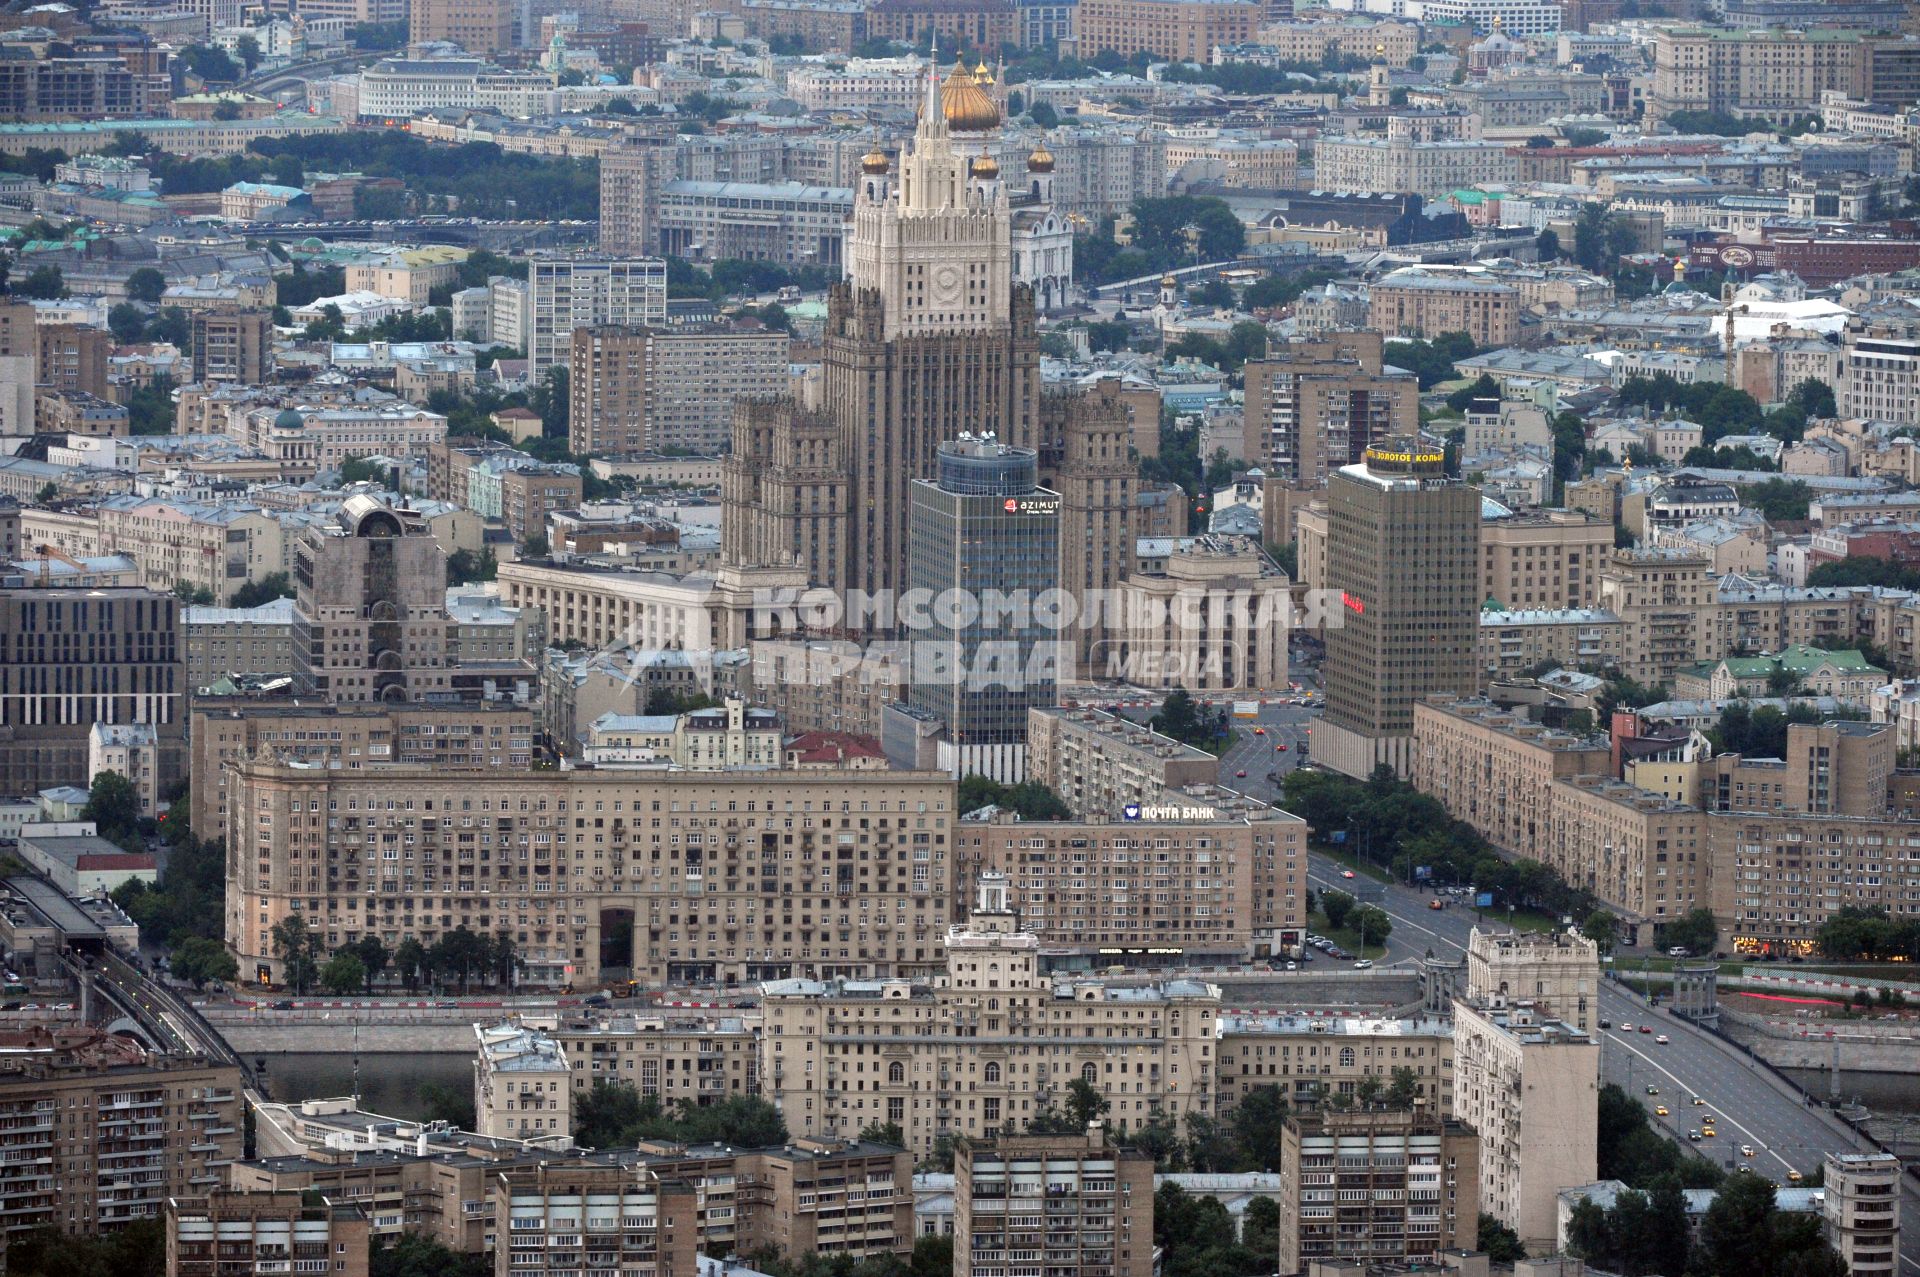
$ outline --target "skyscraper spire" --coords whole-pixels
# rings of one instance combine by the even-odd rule
[[[945,131],[945,121],[941,90],[937,36],[935,31],[931,40],[926,89],[919,127],[922,136],[931,135],[931,130]]]

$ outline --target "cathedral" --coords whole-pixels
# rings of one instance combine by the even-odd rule
[[[1024,180],[1009,178],[994,155],[1003,117],[985,66],[969,71],[963,58],[944,79],[930,73],[914,136],[896,161],[878,150],[864,157],[846,249],[849,276],[829,293],[819,408],[784,399],[739,403],[723,483],[722,555],[731,566],[793,566],[845,597],[894,595],[904,588],[909,485],[934,476],[937,446],[963,434],[991,433],[1003,442],[1039,452],[1042,482],[1064,497],[1062,585],[1077,592],[1111,588],[1127,570],[1135,467],[1127,452],[1127,412],[1112,392],[1042,393],[1035,288],[1057,305],[1071,287],[1072,230],[1051,207],[1052,156],[1038,148],[1027,159]]]

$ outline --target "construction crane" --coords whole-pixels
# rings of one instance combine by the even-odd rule
[[[36,553],[40,562],[40,571],[37,584],[43,588],[51,585],[52,571],[52,560],[57,560],[78,571],[83,572],[87,570],[86,565],[51,545],[43,543],[36,546]]]

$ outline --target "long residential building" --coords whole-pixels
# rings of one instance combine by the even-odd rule
[[[243,1153],[239,1068],[198,1058],[153,1054],[131,1040],[90,1027],[37,1025],[0,1034],[0,1164],[4,1164],[5,1235],[46,1227],[80,1236],[96,1236],[138,1220],[159,1218],[168,1198],[206,1193],[222,1185],[228,1166]]]
[[[736,399],[768,398],[784,393],[788,385],[789,335],[771,330],[737,330],[715,325],[656,328],[641,326],[601,326],[574,330],[570,353],[570,445],[575,454],[631,454],[669,450],[714,456],[726,450]]]
[[[1450,1115],[1453,1102],[1453,1045],[1451,1021],[1441,1018],[1413,1019],[1234,1012],[1221,1016],[1218,1067],[1218,1105],[1223,1112],[1236,1106],[1255,1090],[1273,1086],[1294,1110],[1312,1109],[1330,1095],[1357,1100],[1363,1084],[1384,1094],[1399,1069],[1412,1070],[1417,1096],[1429,1114]]]
[[[761,1085],[792,1127],[831,1136],[857,1132],[871,1123],[898,1123],[910,1152],[923,1157],[941,1136],[983,1137],[1065,1104],[1068,1084],[1084,1079],[1110,1100],[1110,1119],[1119,1130],[1137,1129],[1157,1118],[1213,1113],[1216,1082],[1215,1030],[1220,998],[1218,987],[1197,980],[1170,980],[1162,984],[1057,978],[1041,973],[1039,937],[1018,930],[1004,878],[990,872],[981,876],[977,903],[967,924],[951,926],[944,938],[944,980],[780,980],[764,985]]]
[[[1124,814],[1130,806],[1159,806],[1169,791],[1214,784],[1219,776],[1219,759],[1117,715],[1090,708],[1029,708],[1027,739],[1029,777],[1051,787],[1080,818],[1107,819]]]
[[[1300,1274],[1323,1264],[1413,1266],[1436,1262],[1442,1253],[1473,1245],[1478,1236],[1480,1151],[1476,1133],[1458,1121],[1442,1119],[1428,1109],[1364,1107],[1354,1112],[1305,1112],[1287,1118],[1279,1152],[1279,1170],[1290,1191],[1281,1196],[1279,1274]]]
[[[597,967],[603,933],[629,911],[633,921],[632,974],[646,984],[907,975],[935,970],[952,903],[953,780],[941,774],[891,771],[674,771],[636,776],[618,771],[450,770],[406,764],[344,771],[269,754],[238,757],[226,765],[229,854],[226,935],[246,969],[281,973],[270,932],[282,919],[299,913],[332,949],[372,933],[393,946],[410,937],[426,942],[461,925],[487,933],[511,929],[525,958],[527,983],[558,986]]]
[[[1005,874],[1022,926],[1050,950],[1083,956],[1088,965],[1175,968],[1274,957],[1299,951],[1305,919],[1305,823],[1288,813],[1248,803],[1231,804],[1223,795],[1218,806],[1196,805],[1136,819],[1094,819],[1060,822],[1026,822],[1005,818],[960,821],[955,836],[958,882],[988,870]]]
[[[531,300],[531,332],[528,347],[528,376],[537,383],[551,366],[568,367],[575,329],[607,324],[664,324],[666,316],[666,263],[658,257],[608,258],[536,256],[529,261],[528,283]]]

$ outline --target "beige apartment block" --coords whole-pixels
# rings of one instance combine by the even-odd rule
[[[447,770],[409,765],[338,771],[259,754],[229,763],[227,939],[246,969],[280,970],[269,936],[275,923],[298,910],[331,949],[371,933],[394,945],[411,936],[425,944],[457,926],[513,933],[526,960],[525,983],[557,987],[597,968],[601,931],[623,911],[633,915],[633,976],[651,984],[909,975],[939,968],[941,930],[950,918],[953,780],[941,773],[888,771],[666,772],[642,788],[618,771]]]
[[[1178,1123],[1189,1113],[1213,1113],[1219,989],[1196,979],[1121,986],[1092,978],[1063,982],[1041,971],[1039,937],[1017,930],[1004,877],[989,872],[980,879],[979,899],[968,923],[951,927],[945,937],[945,974],[926,983],[903,978],[859,983],[789,979],[763,985],[762,1090],[780,1109],[789,1127],[832,1137],[856,1132],[873,1122],[900,1124],[909,1151],[923,1157],[941,1135],[981,1138],[1063,1104],[1069,1083],[1084,1079],[1109,1099],[1109,1119],[1118,1130],[1137,1129],[1163,1114]]]
[[[1892,1153],[1827,1152],[1823,1161],[1823,1216],[1827,1238],[1854,1277],[1893,1277],[1900,1269],[1900,1202],[1904,1181],[1902,1161]]]
[[[1366,448],[1391,438],[1410,437],[1417,430],[1418,381],[1409,374],[1386,371],[1382,357],[1383,339],[1377,331],[1338,332],[1271,345],[1266,357],[1246,364],[1243,454],[1248,463],[1294,488],[1319,489],[1334,470],[1361,461]]]
[[[236,1066],[214,1064],[202,1058],[152,1054],[134,1042],[90,1027],[38,1025],[0,1033],[0,1159],[21,1170],[9,1174],[5,1233],[14,1234],[44,1227],[82,1236],[97,1236],[138,1220],[161,1217],[167,1199],[207,1192],[222,1185],[228,1166],[242,1154],[241,1078]]]
[[[1596,607],[1600,570],[1614,549],[1612,524],[1580,511],[1547,509],[1483,520],[1481,527],[1481,558],[1483,595],[1514,611],[1583,609]]]
[[[1158,805],[1167,791],[1218,782],[1219,759],[1119,716],[1091,708],[1037,707],[1028,709],[1028,777],[1051,787],[1081,818],[1108,819],[1121,815],[1129,805]]]
[[[1756,126],[1783,125],[1804,114],[1828,90],[1858,97],[1862,74],[1862,32],[1833,29],[1771,30],[1679,27],[1656,32],[1653,45],[1654,74],[1646,111],[1651,122],[1677,112],[1717,111],[1755,120]]]
[[[724,453],[729,441],[735,400],[769,398],[788,390],[789,335],[771,330],[736,330],[719,325],[668,327],[605,325],[574,330],[570,351],[570,445],[575,453],[623,455],[671,449],[706,455]]]
[[[1287,1118],[1279,1155],[1279,1171],[1287,1190],[1281,1198],[1278,1272],[1289,1275],[1332,1264],[1395,1267],[1433,1263],[1443,1253],[1476,1243],[1479,1212],[1481,1147],[1473,1129],[1422,1110],[1367,1109],[1359,1112],[1306,1112]]]
[[[993,1277],[1009,1271],[1007,1262],[1027,1253],[1043,1254],[1050,1277],[1146,1277],[1153,1272],[1153,1160],[1148,1154],[1116,1144],[1097,1122],[1084,1135],[1032,1136],[1003,1135],[959,1141],[955,1151],[954,1277]]]
[[[1384,1094],[1396,1069],[1412,1069],[1418,1085],[1418,1096],[1428,1113],[1448,1116],[1453,1102],[1451,1021],[1444,1019],[1361,1018],[1326,1015],[1225,1013],[1220,1020],[1218,1104],[1225,1113],[1257,1090],[1273,1086],[1294,1110],[1314,1108],[1324,1095],[1356,1097],[1360,1086],[1370,1078]]]
[[[1624,624],[1622,673],[1644,684],[1670,682],[1677,671],[1700,660],[1717,592],[1707,556],[1674,548],[1640,548],[1616,549],[1602,566],[1596,606],[1617,615]]]
[[[256,1272],[328,1273],[335,1277],[367,1277],[369,1261],[369,1219],[359,1204],[322,1197],[314,1201],[295,1191],[237,1192],[222,1186],[201,1197],[169,1197],[165,1210],[166,1277],[226,1277],[244,1267]]]
[[[569,1062],[560,1043],[539,1029],[507,1021],[494,1026],[474,1025],[477,1041],[473,1088],[476,1133],[492,1138],[571,1141],[574,1089]]]
[[[1270,957],[1298,949],[1304,922],[1306,824],[1288,813],[1258,805],[1223,803],[1215,808],[1196,803],[1190,813],[1128,819],[1035,823],[1006,818],[960,821],[955,833],[957,881],[970,881],[984,870],[1005,874],[1021,926],[1048,946],[1090,956],[1092,965],[1169,968]]]
[[[1518,290],[1481,273],[1408,267],[1390,273],[1370,286],[1370,326],[1392,338],[1433,338],[1448,332],[1466,332],[1481,346],[1506,346],[1514,339],[1521,299]],[[1477,146],[1477,143],[1441,143],[1440,146]],[[1404,190],[1413,187],[1397,186],[1372,189]]]
[[[689,1013],[641,1012],[556,1018],[539,1026],[561,1049],[570,1065],[575,1102],[600,1081],[632,1085],[642,1096],[653,1095],[668,1105],[683,1099],[703,1106],[759,1093],[758,1034],[745,1020],[735,1017],[702,1018]]]
[[[1483,608],[1478,618],[1477,669],[1488,679],[1514,678],[1550,662],[1569,669],[1609,669],[1618,667],[1623,660],[1624,624],[1611,613],[1590,609],[1495,611]]]
[[[1471,932],[1467,950],[1466,997],[1471,1002],[1531,1000],[1541,1014],[1591,1033],[1599,995],[1600,961],[1596,943],[1571,930],[1550,933],[1484,931],[1477,927]]]
[[[1556,1249],[1558,1192],[1567,1185],[1591,1183],[1595,1177],[1599,1044],[1593,1036],[1559,1021],[1542,1017],[1529,1002],[1500,1003],[1497,999],[1484,1003],[1455,1000],[1455,1117],[1479,1135],[1479,1209],[1513,1228],[1530,1252],[1547,1253]]]

